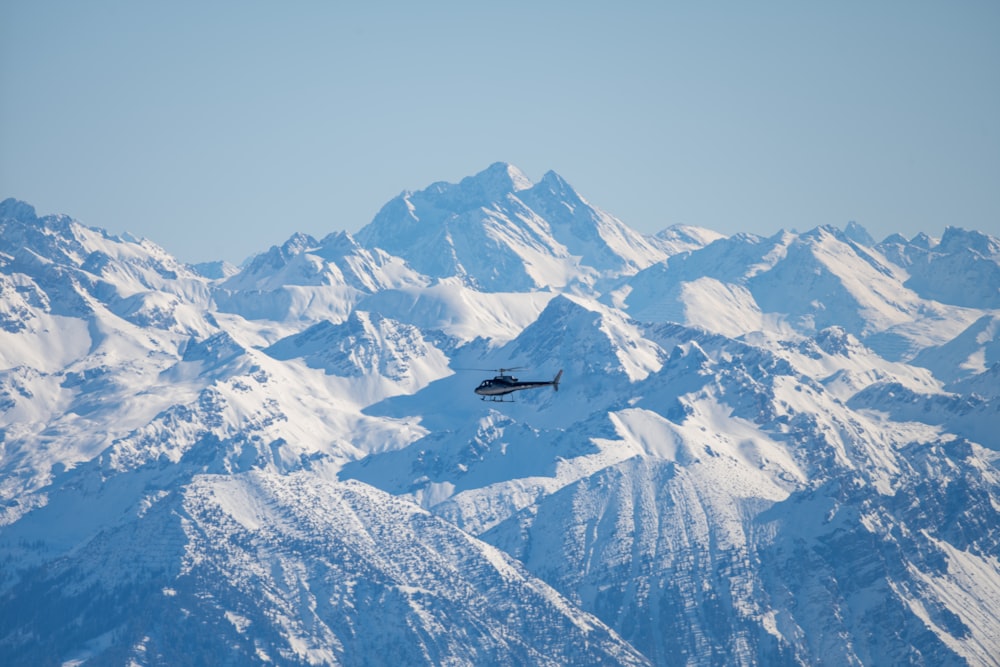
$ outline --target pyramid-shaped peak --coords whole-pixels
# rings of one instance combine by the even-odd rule
[[[533,183],[516,167],[504,162],[495,162],[484,170],[472,176],[467,177],[461,180],[459,187],[466,196],[481,201],[495,201],[503,199],[509,194],[533,187]]]
[[[572,186],[560,175],[554,171],[549,170],[544,174],[537,187],[546,189],[554,195],[561,199],[571,201],[576,201],[580,200],[580,196]]]
[[[568,182],[560,175],[552,170],[548,170],[543,176],[540,182],[556,186],[562,189],[572,189]]]
[[[865,227],[855,221],[849,221],[844,231],[844,235],[851,240],[866,246],[875,246],[875,240]]]
[[[552,298],[534,322],[523,330],[519,336],[501,351],[501,355],[537,368],[550,364],[565,368],[567,373],[581,377],[597,372],[606,380],[614,376],[632,381],[642,379],[660,366],[659,347],[641,336],[635,324],[622,313],[590,299],[567,294],[561,294]]]
[[[568,293],[560,293],[550,300],[539,316],[538,320],[562,320],[568,317],[584,317],[596,322],[601,317],[603,310],[597,304],[583,297],[578,297]]]

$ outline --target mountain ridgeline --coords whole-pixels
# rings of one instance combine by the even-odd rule
[[[7,199],[0,211],[0,665],[344,664],[649,665],[996,665],[1000,644],[1000,239],[951,226],[938,238],[894,235],[878,242],[856,223],[762,237],[677,226],[646,236],[594,206],[552,171],[535,183],[511,165],[498,162],[475,176],[396,196],[357,234],[297,235],[233,268],[223,262],[186,266],[149,240],[115,236],[64,216],[38,216],[28,203]],[[517,367],[522,379],[549,381],[562,368],[561,387],[518,392],[513,402],[482,401],[471,390],[493,369]]]

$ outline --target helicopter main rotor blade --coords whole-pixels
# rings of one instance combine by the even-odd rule
[[[457,368],[452,369],[458,371],[492,372],[497,372],[501,374],[507,371],[514,371],[527,370],[528,367],[513,367],[491,368],[479,368],[457,367]]]

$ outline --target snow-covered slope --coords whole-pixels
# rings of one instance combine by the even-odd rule
[[[573,607],[554,590],[531,576],[513,559],[409,503],[360,484],[330,482],[305,472],[283,475],[255,472],[236,475],[201,475],[179,488],[164,490],[144,509],[52,565],[25,571],[4,597],[5,614],[0,618],[0,652],[5,664],[43,664],[54,661],[108,664],[596,664],[647,664],[644,657],[591,616]]]
[[[40,217],[23,201],[0,205],[0,664],[871,664],[995,664],[1000,651],[1000,392],[995,293],[1000,243],[987,235],[949,228],[940,240],[894,236],[878,244],[856,223],[764,238],[677,226],[646,237],[591,205],[551,171],[533,184],[511,165],[499,163],[456,184],[438,183],[392,200],[359,235],[293,236],[240,267],[185,267],[149,241],[115,237],[62,216]],[[515,393],[513,402],[480,401],[471,389],[503,368],[524,380],[551,380],[561,370],[561,385]]]
[[[979,318],[956,337],[941,345],[926,348],[913,358],[913,364],[930,368],[937,377],[947,380],[964,378],[978,373],[982,373],[1000,363],[1000,316],[992,313]]]

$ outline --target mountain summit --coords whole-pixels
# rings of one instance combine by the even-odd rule
[[[574,282],[591,284],[598,279],[628,275],[666,257],[666,253],[653,242],[625,226],[621,221],[591,206],[565,180],[549,171],[538,184],[532,184],[516,167],[503,163],[496,163],[480,173],[461,180],[458,184],[436,183],[419,192],[404,192],[386,204],[370,223],[359,231],[356,238],[367,247],[378,247],[403,258],[418,271],[440,278],[455,277],[469,285],[486,291],[517,291],[547,287],[564,287]]]

